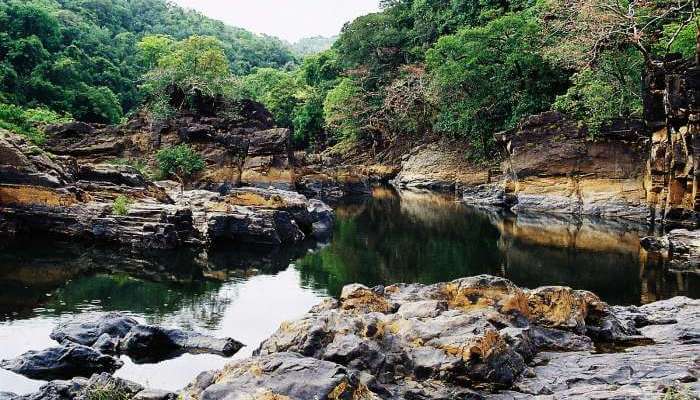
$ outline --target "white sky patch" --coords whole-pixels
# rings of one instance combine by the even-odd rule
[[[173,0],[176,4],[202,12],[206,16],[223,21],[231,25],[241,27],[254,32],[275,36],[293,43],[301,38],[315,36],[332,36],[339,33],[344,23],[366,14],[379,11],[379,0]]]

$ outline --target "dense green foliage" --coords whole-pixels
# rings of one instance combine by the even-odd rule
[[[231,27],[192,11],[187,11],[161,0],[0,0],[0,101],[30,108],[46,107],[56,112],[68,114],[79,120],[113,123],[140,104],[142,97],[138,83],[144,73],[151,69],[172,43],[194,36],[206,36],[217,39],[229,69],[236,74],[246,74],[256,67],[270,67],[285,68],[294,64],[295,60],[287,45],[277,39],[256,35],[241,29]],[[174,59],[189,51],[186,41]],[[152,37],[148,40],[141,40],[147,35],[168,35]]]
[[[332,49],[308,58],[299,70],[257,76],[254,97],[274,109],[279,122],[294,129],[298,143],[306,144],[344,140],[394,142],[408,135],[418,138],[438,134],[467,139],[471,144],[470,157],[487,160],[493,151],[493,133],[514,127],[524,116],[552,109],[560,110],[587,123],[592,136],[611,118],[641,117],[642,72],[654,62],[676,52],[688,58],[695,52],[696,16],[691,0],[670,3],[662,0],[630,4],[609,0],[472,1],[468,0],[383,0],[383,12],[366,15],[346,25]],[[259,79],[269,79],[268,85],[261,85]],[[285,82],[284,92],[275,82]],[[288,101],[280,99],[286,93]]]
[[[201,156],[189,146],[185,144],[181,144],[173,147],[160,150],[156,155],[156,159],[160,170],[164,177],[173,176],[183,183],[193,175],[203,170],[205,165]]]
[[[69,117],[64,116],[45,108],[33,108],[25,109],[16,105],[0,103],[0,128],[25,135],[32,141],[37,144],[41,144],[45,139],[44,135],[40,128],[45,125],[57,123],[62,123],[70,121]]]
[[[331,48],[319,53],[331,43],[318,37],[303,42],[297,51],[311,54],[298,66],[289,45],[276,39],[252,34],[158,0],[0,0],[0,124],[40,140],[35,125],[65,118],[110,123],[121,121],[125,115],[141,106],[155,119],[164,119],[206,97],[219,102],[247,97],[264,103],[281,126],[293,128],[295,145],[321,147],[342,141],[371,142],[372,146],[413,138],[445,135],[470,141],[472,158],[486,161],[493,152],[493,133],[514,127],[525,116],[554,108],[587,123],[593,137],[609,119],[641,116],[642,72],[659,60],[675,53],[688,58],[694,53],[698,20],[694,0],[627,2],[612,0],[382,0],[382,11],[348,22]]]

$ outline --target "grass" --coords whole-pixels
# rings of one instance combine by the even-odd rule
[[[120,195],[114,200],[112,208],[113,214],[121,216],[127,215],[130,207],[133,201],[124,195]]]
[[[691,393],[689,388],[684,386],[670,386],[666,391],[661,398],[661,400],[693,400],[699,398]]]
[[[133,393],[124,386],[113,381],[102,386],[88,389],[84,398],[87,400],[128,400],[133,397]]]

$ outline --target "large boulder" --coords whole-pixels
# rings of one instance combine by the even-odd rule
[[[232,356],[243,347],[241,343],[231,338],[216,338],[198,333],[147,325],[136,325],[119,341],[118,348],[119,353],[128,355],[137,362],[155,362],[174,357],[187,352],[192,353],[204,353],[217,354],[228,357]]]
[[[92,346],[104,335],[111,337],[123,338],[133,327],[139,324],[136,320],[121,313],[115,312],[101,313],[96,312],[92,313],[87,313],[75,316],[61,322],[51,331],[50,338],[60,343],[65,343],[69,342],[87,346]]]
[[[178,356],[184,353],[207,353],[230,357],[242,348],[243,344],[231,338],[216,338],[198,333],[176,329],[140,324],[135,320],[121,313],[115,312],[102,313],[97,312],[75,317],[65,321],[56,326],[49,337],[65,345],[75,343],[86,346],[90,346],[98,351],[113,354],[126,354],[138,362],[156,362]]]
[[[46,380],[68,378],[79,376],[88,376],[100,372],[113,372],[122,366],[123,362],[113,357],[104,354],[90,347],[76,344],[65,344],[60,346],[48,348],[40,351],[29,351],[13,359],[0,361],[0,367],[25,376],[32,379],[41,379]]]
[[[293,353],[277,353],[267,356],[239,361],[230,364],[217,374],[202,374],[195,383],[186,388],[183,394],[185,399],[219,400],[230,399],[254,399],[258,400],[271,399],[306,400],[311,399],[342,399],[375,400],[381,399],[367,388],[367,382],[363,382],[361,374],[354,372],[339,364],[307,357]]]

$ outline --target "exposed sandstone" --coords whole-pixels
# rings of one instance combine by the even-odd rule
[[[401,188],[414,189],[422,189],[445,192],[450,192],[465,186],[474,186],[489,182],[489,175],[488,168],[475,165],[467,160],[468,148],[464,143],[444,141],[421,145],[413,149],[409,153],[404,155],[401,164],[401,170],[394,180],[395,184]]]
[[[488,188],[495,193],[481,202],[490,202],[507,206],[516,212],[530,212],[622,218],[641,221],[646,221],[651,213],[644,184],[645,165],[648,149],[641,127],[635,125],[623,127],[627,133],[621,137],[607,132],[596,140],[590,140],[586,128],[556,112],[547,112],[524,120],[517,129],[497,136],[508,155],[502,166],[505,173],[502,181]],[[465,200],[480,202],[468,189],[465,193]]]

